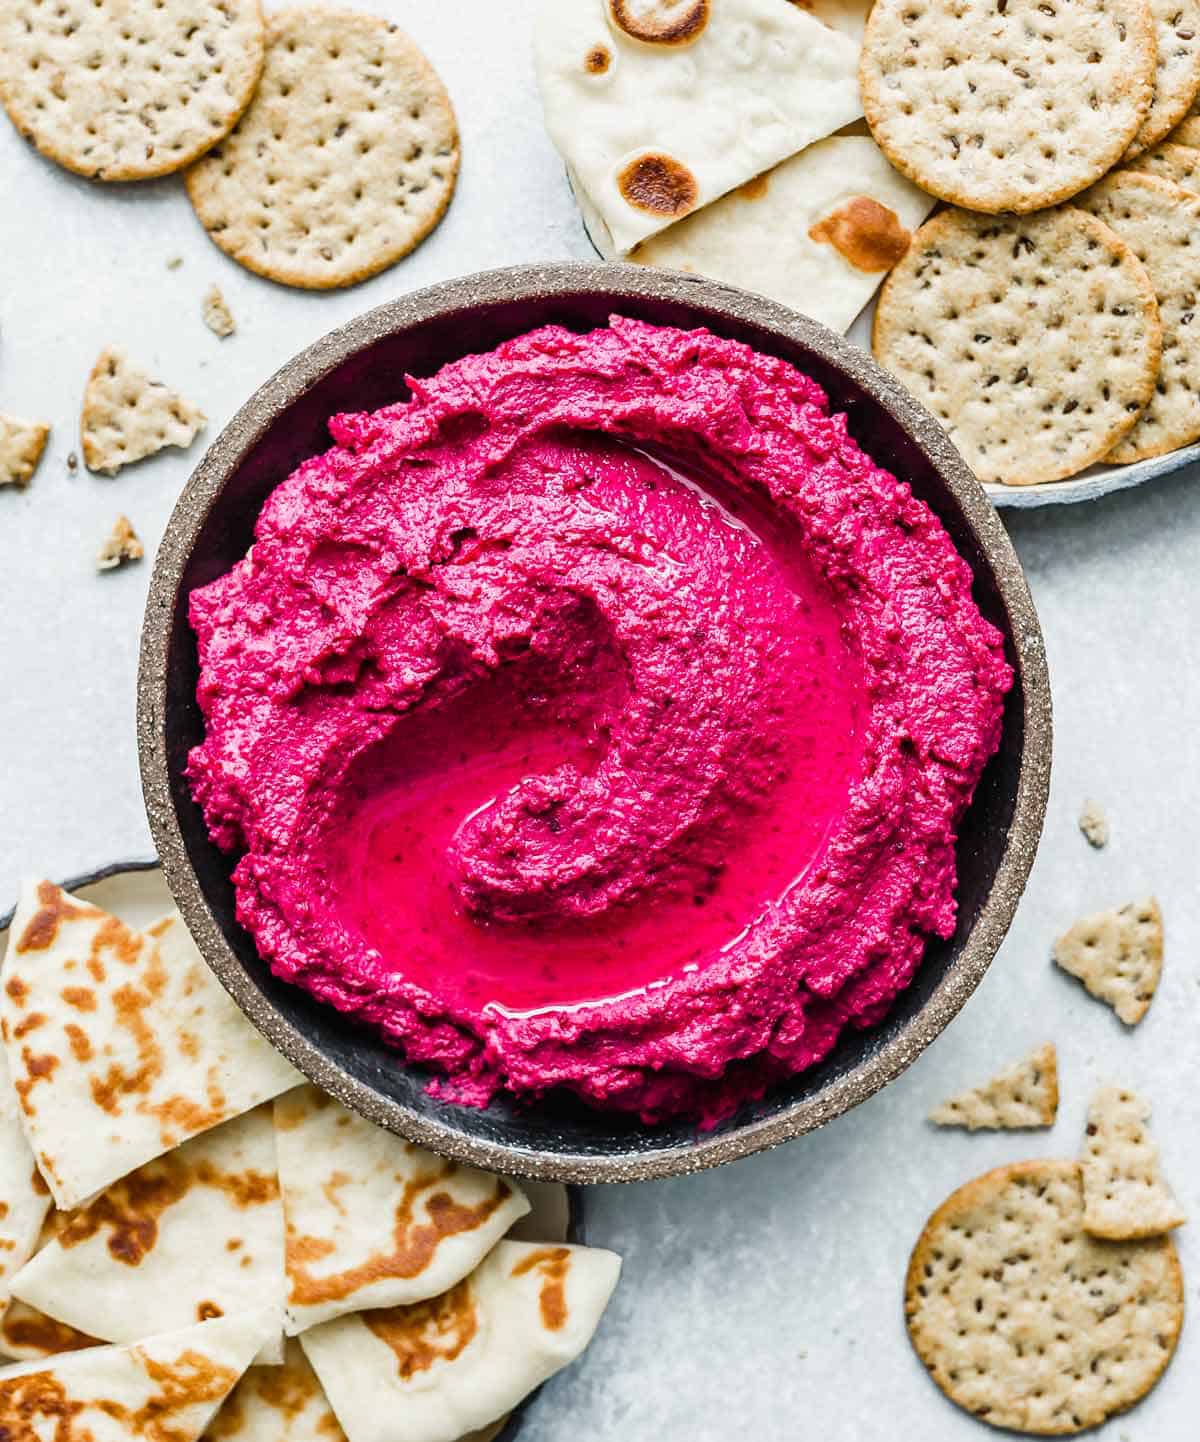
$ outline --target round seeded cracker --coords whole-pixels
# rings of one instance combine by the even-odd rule
[[[269,16],[267,58],[256,98],[228,139],[187,172],[186,185],[194,209],[214,242],[235,260],[260,275],[302,288],[325,289],[353,284],[386,268],[414,249],[440,221],[453,194],[459,165],[459,142],[453,107],[440,79],[416,45],[393,24],[372,16],[316,6],[283,10]]]
[[[1162,139],[1187,115],[1200,89],[1200,0],[1149,0],[1156,35],[1157,63],[1154,91],[1151,105],[1127,153],[1128,158],[1137,156]]]
[[[1120,159],[1139,130],[1152,102],[1156,53],[1154,32],[1147,0],[876,0],[867,24],[860,65],[863,106],[874,137],[896,168],[933,195],[980,212],[1031,211],[1065,200],[1099,178]]]
[[[882,289],[874,323],[874,354],[941,420],[953,442],[981,480],[1013,485],[1036,484],[1072,475],[1105,456],[1133,426],[1153,392],[1162,348],[1154,287],[1132,250],[1107,226],[1073,206],[1027,216],[993,217],[946,209],[922,226]]]
[[[906,1317],[913,1346],[938,1386],[951,1400],[988,1424],[1038,1435],[1067,1435],[1092,1427],[1135,1404],[1154,1387],[1170,1361],[1184,1320],[1184,1286],[1177,1254],[1168,1236],[1121,1244],[1094,1239],[1084,1231],[1080,1168],[1071,1161],[1040,1160],[1003,1167],[960,1187],[930,1218],[912,1253],[905,1286]]]
[[[1152,397],[1137,423],[1112,451],[1109,460],[1123,464],[1164,454],[1200,438],[1200,197],[1157,175],[1117,171],[1082,196],[1079,203],[1111,227],[1142,261],[1156,292],[1162,325],[1162,365]]]
[[[263,64],[264,26],[258,0],[0,0],[0,99],[17,129],[51,160],[90,179],[121,181],[158,176],[187,166],[227,133],[250,101]]]

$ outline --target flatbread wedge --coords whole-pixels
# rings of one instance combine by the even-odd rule
[[[299,1075],[251,1026],[206,966],[178,916],[170,915],[141,933],[47,881],[27,883],[14,916],[0,991],[0,1025],[25,1130],[40,1169],[60,1209],[73,1209],[138,1166],[296,1085]]]
[[[345,1435],[337,1422],[323,1390],[297,1341],[289,1338],[281,1366],[253,1366],[247,1371],[206,1431],[205,1442],[346,1442]]]
[[[139,1437],[151,1442],[196,1442],[278,1321],[269,1311],[211,1321],[125,1347],[102,1347],[63,1355],[51,1363],[20,1364],[0,1371],[0,1436],[20,1442],[131,1442]]]
[[[1057,1112],[1059,1095],[1056,1048],[1053,1043],[1046,1043],[998,1073],[982,1085],[962,1092],[946,1100],[931,1111],[930,1120],[938,1126],[979,1130],[1047,1128],[1053,1126]]]
[[[118,1180],[91,1203],[61,1218],[54,1237],[14,1278],[14,1294],[48,1316],[104,1341],[125,1343],[201,1321],[273,1306],[279,1325],[258,1360],[278,1364],[282,1359],[283,1271],[283,1216],[276,1173],[274,1135],[270,1108],[264,1106],[202,1134]]]
[[[844,332],[869,300],[889,270],[905,256],[913,232],[936,202],[894,170],[873,140],[864,136],[840,136],[822,140],[636,247],[629,258],[640,263],[702,275],[753,290]]]
[[[450,1442],[510,1411],[529,1392],[580,1354],[593,1335],[618,1277],[620,1261],[614,1254],[599,1249],[501,1241],[476,1271],[440,1297],[408,1307],[365,1312],[339,1318],[302,1334],[301,1343],[350,1442]]]
[[[25,1136],[4,1052],[0,1047],[0,1322],[4,1318],[10,1303],[10,1285],[12,1278],[34,1253],[50,1206],[50,1195]],[[0,1337],[0,1353],[4,1345]]]
[[[594,238],[606,257],[627,254],[633,245],[713,201],[861,115],[856,72],[858,45],[850,36],[831,29],[799,7],[774,0],[695,0],[663,6],[639,0],[543,0],[535,25],[535,59],[548,133],[594,208],[599,223]]]
[[[279,1173],[286,1219],[287,1327],[291,1335],[350,1311],[413,1303],[442,1294],[472,1271],[517,1219],[529,1212],[529,1202],[515,1183],[444,1160],[352,1114],[314,1087],[305,1085],[277,1099],[275,1109]]]

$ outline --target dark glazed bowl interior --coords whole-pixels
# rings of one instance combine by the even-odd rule
[[[357,1112],[445,1155],[511,1174],[581,1182],[643,1179],[697,1170],[771,1146],[826,1122],[869,1096],[904,1069],[953,1017],[984,974],[1011,920],[1037,846],[1048,790],[1051,722],[1042,636],[1019,563],[995,512],[935,421],[866,355],[814,322],[770,302],[712,282],[624,265],[546,265],[488,273],[437,286],[370,312],[306,350],[255,393],[207,453],[178,502],[156,562],[143,636],[139,685],[139,747],[148,813],[169,885],[205,957],[253,1021],[301,1070]],[[435,1101],[424,1090],[428,1077],[371,1036],[272,976],[235,920],[230,858],[214,847],[182,775],[188,751],[203,738],[196,696],[197,654],[186,613],[189,592],[228,571],[249,549],[257,516],[268,493],[303,459],[328,447],[327,419],[339,411],[369,410],[407,397],[405,374],[428,375],[444,363],[552,321],[580,331],[605,324],[612,312],[684,328],[700,325],[793,362],[821,384],[865,451],[911,485],[936,512],[974,571],[977,604],[1005,636],[1017,681],[1008,699],[1001,748],[985,772],[959,837],[958,929],[949,941],[931,941],[917,977],[880,1026],[845,1034],[826,1063],[795,1078],[708,1133],[685,1124],[649,1126],[556,1097],[529,1108],[498,1099],[484,1111]]]

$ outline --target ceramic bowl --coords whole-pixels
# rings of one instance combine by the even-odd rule
[[[206,454],[179,499],[155,563],[142,640],[138,700],[139,752],[148,814],[168,884],[205,958],[253,1022],[306,1075],[362,1115],[446,1156],[519,1176],[584,1183],[639,1180],[695,1171],[765,1149],[824,1124],[870,1096],[904,1070],[950,1021],[982,978],[1008,928],[1033,860],[1046,806],[1051,746],[1051,708],[1042,635],[1017,556],[992,506],[933,418],[868,356],[813,321],[757,296],[697,278],[616,264],[534,265],[470,276],[409,295],[369,312],[307,348],[252,395]],[[227,571],[246,551],[267,493],[301,460],[328,447],[327,419],[339,411],[369,410],[406,397],[405,374],[428,375],[444,363],[553,321],[581,331],[604,324],[613,312],[680,327],[702,326],[793,362],[820,383],[870,456],[905,479],[936,512],[974,572],[977,603],[1004,635],[1017,680],[1008,699],[1001,747],[984,774],[959,836],[958,929],[948,941],[931,941],[918,976],[879,1027],[846,1033],[828,1059],[707,1132],[685,1124],[647,1126],[557,1097],[530,1108],[499,1099],[483,1110],[437,1101],[426,1093],[427,1075],[299,990],[273,978],[235,918],[230,859],[213,845],[182,774],[188,752],[203,736],[196,700],[197,654],[186,612],[189,593]]]

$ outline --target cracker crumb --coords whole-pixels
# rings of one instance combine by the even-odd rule
[[[968,1130],[1030,1129],[1052,1127],[1056,1118],[1059,1096],[1056,1048],[1052,1042],[1040,1046],[981,1085],[953,1096],[929,1112],[929,1120],[939,1126],[964,1128]]]
[[[121,350],[106,348],[96,360],[85,390],[81,419],[83,460],[88,469],[114,476],[121,468],[170,446],[188,448],[205,424],[204,412],[140,369]]]
[[[1111,1006],[1126,1025],[1135,1026],[1148,1010],[1161,976],[1164,950],[1164,933],[1160,907],[1152,896],[1141,901],[1084,918],[1073,925],[1053,943],[1053,959],[1059,967],[1081,980],[1092,995]]]
[[[166,268],[171,271],[175,271],[181,268],[183,264],[183,256],[175,255],[166,260]]]
[[[204,322],[212,332],[222,339],[233,335],[236,330],[236,324],[227,304],[219,288],[214,283],[204,295],[202,313]]]
[[[118,516],[111,533],[98,552],[96,565],[99,571],[106,571],[116,569],[130,562],[141,560],[144,555],[144,547],[127,517],[123,514]]]
[[[77,453],[73,450],[67,454],[66,463],[68,472],[72,474],[76,473],[78,469],[79,461]]]
[[[49,423],[22,420],[0,412],[0,486],[13,485],[23,489],[31,480],[43,454],[50,430]]]
[[[1110,829],[1106,814],[1097,802],[1090,798],[1085,801],[1078,820],[1079,828],[1089,844],[1095,849],[1101,849],[1107,845],[1110,838]]]

